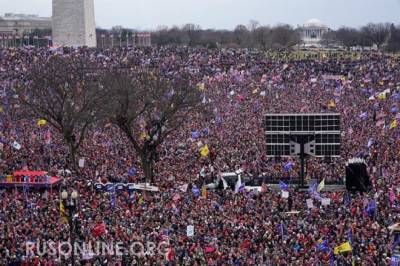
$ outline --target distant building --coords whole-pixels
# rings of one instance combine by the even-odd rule
[[[0,35],[21,35],[29,33],[36,29],[44,30],[45,29],[51,29],[51,18],[47,17],[40,17],[36,15],[6,13],[4,16],[0,16]]]
[[[325,33],[331,30],[319,20],[314,18],[315,19],[310,19],[305,22],[302,27],[300,27],[301,31],[301,35],[304,46],[309,47],[311,46],[320,47],[320,42],[324,33]]]

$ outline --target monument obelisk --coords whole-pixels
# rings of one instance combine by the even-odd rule
[[[71,46],[76,47],[81,46],[96,47],[96,32],[95,25],[94,4],[94,0],[52,0],[52,33],[53,45],[60,46]]]

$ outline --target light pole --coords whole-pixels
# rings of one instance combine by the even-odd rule
[[[72,249],[71,250],[71,262],[72,266],[76,265],[75,264],[74,244],[75,242],[74,218],[78,197],[78,193],[75,189],[69,194],[66,190],[62,190],[61,197],[64,207],[68,212],[67,218],[69,226],[70,236],[70,241]]]

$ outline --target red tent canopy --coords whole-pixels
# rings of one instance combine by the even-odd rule
[[[47,172],[45,171],[38,171],[22,170],[18,170],[20,171],[15,171],[13,174],[13,176],[43,176],[47,174]]]

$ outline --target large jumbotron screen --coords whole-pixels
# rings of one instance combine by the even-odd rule
[[[315,147],[315,157],[324,157],[328,156],[333,157],[340,157],[340,142],[341,138],[340,125],[340,114],[334,113],[320,113],[318,114],[266,114],[264,128],[266,136],[267,148],[267,155],[272,157],[279,156],[293,156],[291,149],[293,142],[297,142],[300,137],[304,138],[308,138],[306,142],[315,141],[313,144]]]

